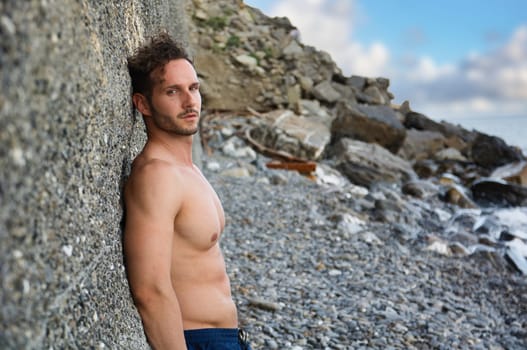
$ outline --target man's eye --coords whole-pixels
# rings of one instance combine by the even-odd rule
[[[173,89],[169,89],[171,90],[167,90],[167,94],[169,95],[173,95],[177,93],[177,90]]]

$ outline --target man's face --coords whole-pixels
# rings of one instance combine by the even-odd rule
[[[154,84],[149,105],[150,112],[150,116],[156,127],[169,133],[173,133],[179,135],[194,135],[198,130],[198,126],[201,108],[201,96],[199,90],[199,81],[194,68],[186,59],[179,59],[168,62],[163,69],[159,69],[153,72]]]

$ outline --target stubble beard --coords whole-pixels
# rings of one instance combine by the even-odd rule
[[[176,117],[175,121],[172,116],[160,114],[155,111],[152,116],[153,120],[157,127],[169,133],[181,136],[189,136],[193,135],[197,133],[199,129],[198,124],[193,128],[184,128],[177,124],[177,120],[182,120],[186,114],[193,113],[197,115],[199,120],[200,113],[198,110],[190,109],[180,113]]]

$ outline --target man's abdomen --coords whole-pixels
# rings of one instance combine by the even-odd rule
[[[177,296],[183,320],[184,329],[211,328],[234,328],[238,327],[237,318],[237,311],[231,295],[230,282],[226,272],[223,258],[218,246],[210,252],[185,261],[174,261],[173,274],[172,273],[173,286]]]

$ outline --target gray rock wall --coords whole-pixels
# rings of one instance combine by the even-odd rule
[[[133,113],[130,98],[130,83],[125,59],[143,39],[162,26],[186,42],[185,0],[76,1],[4,0],[0,3],[0,302],[0,349],[44,349],[61,348],[84,349],[136,349],[147,348],[139,318],[131,300],[124,269],[121,244],[122,209],[121,191],[131,158],[144,141],[143,121]]]

